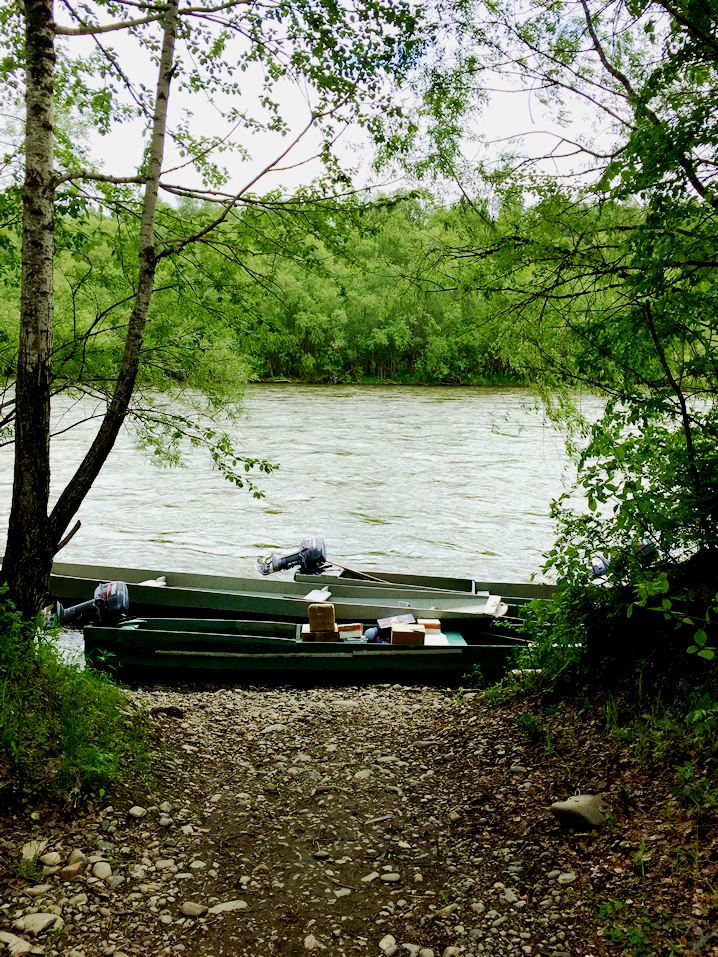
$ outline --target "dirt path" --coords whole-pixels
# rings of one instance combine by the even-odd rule
[[[141,787],[68,824],[45,813],[30,832],[25,820],[5,818],[0,845],[6,872],[0,882],[0,930],[17,938],[17,951],[74,957],[182,954],[191,957],[302,955],[457,955],[593,957],[614,953],[601,935],[590,883],[598,877],[611,842],[605,831],[594,837],[562,834],[548,811],[549,802],[563,797],[551,768],[519,739],[512,713],[449,690],[381,686],[361,689],[155,689],[133,692],[138,704],[150,710],[168,749],[160,770],[161,789],[149,797]],[[30,838],[45,842],[38,866],[20,865],[20,853]],[[47,915],[48,928],[33,934],[30,911]]]

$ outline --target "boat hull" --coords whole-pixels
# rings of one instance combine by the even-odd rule
[[[120,627],[88,626],[84,629],[85,651],[89,660],[99,667],[109,667],[125,678],[161,681],[174,680],[232,680],[240,682],[327,683],[373,683],[387,681],[427,684],[455,684],[472,680],[477,667],[485,678],[495,679],[506,673],[510,652],[508,645],[471,646],[456,632],[447,633],[443,645],[418,647],[358,642],[302,642],[299,637],[299,626],[284,622],[171,619],[129,621]]]
[[[66,606],[91,599],[99,581],[123,580],[128,586],[131,614],[140,617],[156,616],[280,621],[298,623],[307,621],[309,603],[325,600],[334,603],[337,621],[375,624],[378,619],[411,613],[416,618],[439,618],[445,627],[462,634],[466,640],[475,643],[491,643],[495,640],[497,613],[503,612],[502,629],[506,628],[506,609],[499,596],[484,592],[476,594],[421,585],[414,586],[395,583],[355,582],[282,579],[252,579],[111,566],[90,566],[55,563],[50,583],[52,596]],[[161,577],[167,581],[163,588],[150,583]]]

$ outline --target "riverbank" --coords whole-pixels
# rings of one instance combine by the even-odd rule
[[[2,933],[16,936],[18,951],[61,957],[152,955],[287,957],[314,952],[328,955],[482,955],[513,957],[672,953],[691,948],[703,954],[718,954],[714,925],[715,831],[671,790],[669,779],[637,764],[622,743],[606,736],[598,711],[583,713],[565,707],[549,741],[532,736],[531,702],[501,703],[476,694],[416,687],[280,689],[195,687],[135,689],[131,697],[150,716],[163,749],[157,783],[149,792],[140,780],[66,819],[39,805],[0,816]],[[551,802],[580,791],[603,795],[610,809],[606,828],[585,835],[562,830],[549,811]]]

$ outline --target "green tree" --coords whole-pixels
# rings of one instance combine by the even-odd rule
[[[596,423],[579,422],[579,489],[588,502],[588,514],[571,506],[568,495],[556,506],[562,534],[550,561],[563,581],[587,580],[597,551],[610,552],[616,582],[643,576],[638,541],[648,534],[658,541],[657,570],[691,562],[715,593],[718,540],[718,462],[716,458],[718,306],[717,137],[714,109],[718,93],[718,3],[709,2],[540,2],[517,14],[514,5],[494,4],[491,36],[495,68],[515,68],[560,118],[574,111],[587,117],[583,132],[560,134],[554,157],[570,153],[575,178],[548,169],[545,158],[508,157],[500,170],[484,168],[485,194],[463,208],[471,223],[462,242],[437,244],[433,263],[448,276],[463,262],[465,279],[490,303],[502,328],[502,347],[527,373],[541,378],[548,392],[584,384],[606,396],[605,414]],[[600,142],[584,130],[608,127]],[[486,44],[486,21],[480,23],[481,43]]]
[[[4,46],[2,99],[8,104],[23,90],[26,109],[23,134],[21,277],[17,366],[13,397],[6,396],[4,426],[14,428],[15,464],[13,494],[3,572],[15,602],[25,615],[33,615],[44,596],[53,557],[67,528],[102,467],[131,408],[156,286],[167,261],[180,259],[194,243],[213,243],[213,233],[241,218],[242,210],[277,210],[285,216],[301,215],[311,196],[258,195],[257,186],[262,174],[278,167],[307,132],[318,130],[318,153],[327,173],[313,195],[328,196],[342,175],[333,147],[340,128],[355,120],[380,131],[391,111],[392,84],[411,68],[426,39],[410,4],[360,0],[345,6],[296,0],[198,2],[181,6],[178,0],[139,9],[134,4],[101,0],[77,9],[67,0],[59,6],[66,23],[57,21],[52,0],[7,3],[0,17]],[[100,392],[107,406],[92,446],[53,506],[49,507],[51,395],[58,387],[55,371],[55,260],[57,236],[67,219],[86,217],[101,206],[119,218],[129,258],[116,265],[132,286],[130,299],[96,309],[103,337],[122,335],[119,358]],[[289,134],[290,122],[282,114],[277,86],[293,80],[307,92],[306,127],[267,166],[240,188],[232,188],[217,155],[231,145],[230,129],[244,132],[233,148],[248,153],[246,134],[263,130]],[[82,144],[55,123],[55,100],[103,133],[124,120],[141,120],[147,135],[142,165],[129,176],[117,176],[95,166]],[[220,135],[204,137],[185,121],[168,123],[169,90],[176,87],[210,100],[225,124]],[[199,229],[181,219],[179,208],[164,209],[158,201],[161,189],[172,195],[214,201],[216,210]],[[81,354],[98,342],[99,325],[91,323],[79,335]],[[148,85],[133,57],[140,50],[155,70],[156,83]],[[254,111],[244,98],[249,77],[262,83]],[[180,159],[175,170],[165,170],[167,141],[172,140]],[[178,432],[172,420],[160,417],[158,429],[172,440]],[[133,53],[116,52],[109,40],[121,34]],[[182,167],[193,170],[196,186],[181,183]],[[70,297],[82,286],[75,273],[66,284]],[[232,243],[229,256],[241,262],[241,251]],[[230,451],[228,466],[231,473],[239,458]]]

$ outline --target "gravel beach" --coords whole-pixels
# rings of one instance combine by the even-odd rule
[[[488,955],[495,957],[598,957],[614,952],[600,932],[592,885],[616,868],[607,829],[583,835],[560,829],[548,807],[566,796],[552,763],[519,735],[511,707],[489,705],[475,692],[386,685],[362,688],[158,687],[130,691],[138,707],[150,714],[164,747],[153,794],[141,784],[112,795],[112,805],[87,806],[67,820],[46,809],[30,816],[6,811],[2,818],[0,904],[0,951],[79,957],[157,955],[269,957],[304,954],[433,957]],[[689,932],[695,941],[701,921],[694,915]]]

